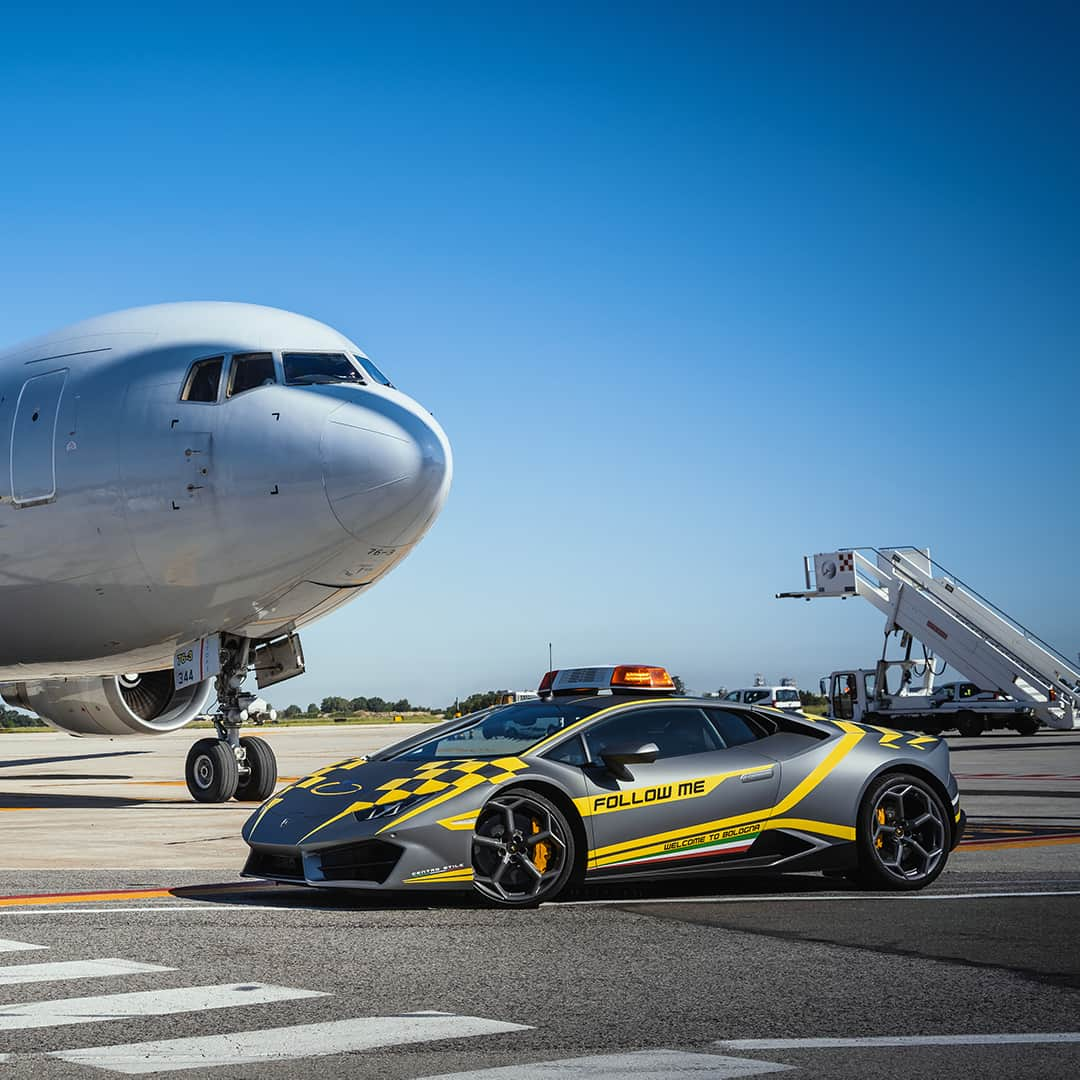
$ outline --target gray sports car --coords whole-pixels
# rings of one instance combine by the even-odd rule
[[[965,825],[946,743],[933,737],[753,706],[675,696],[670,676],[661,667],[625,666],[550,671],[541,684],[541,699],[500,706],[441,724],[372,755],[331,764],[269,798],[246,823],[242,834],[250,849],[245,875],[336,889],[474,889],[501,906],[525,906],[552,899],[572,883],[770,870],[840,872],[870,889],[923,889],[940,874]]]

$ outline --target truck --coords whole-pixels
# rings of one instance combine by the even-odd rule
[[[848,669],[834,672],[820,680],[821,694],[827,697],[830,717],[938,736],[953,729],[963,736],[977,736],[994,729],[1011,729],[1022,735],[1033,735],[1041,726],[1032,706],[1023,704],[999,691],[984,690],[969,682],[950,682],[933,687],[930,692],[907,692],[911,681],[905,678],[917,665],[906,666],[904,661],[882,661],[873,669]]]
[[[1063,730],[1080,728],[1080,663],[1075,663],[932,559],[928,548],[870,548],[846,548],[804,557],[805,590],[777,593],[777,598],[864,598],[884,614],[886,620],[881,658],[872,669],[835,670],[822,684],[832,718],[937,733],[953,729],[972,736],[994,728],[1011,728],[1023,734],[1033,734],[1040,725]],[[947,664],[967,680],[935,688],[934,680]],[[889,659],[889,645],[898,635],[902,656]],[[916,642],[921,646],[921,656],[912,654]]]

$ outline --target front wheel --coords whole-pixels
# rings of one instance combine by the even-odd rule
[[[218,739],[205,738],[193,744],[187,755],[185,775],[189,792],[196,801],[207,803],[221,803],[229,801],[236,792],[239,781],[239,771],[235,753],[231,747]]]
[[[866,793],[859,811],[856,838],[859,860],[857,881],[866,888],[906,891],[922,889],[934,881],[944,869],[948,855],[950,834],[946,809],[940,797],[928,783],[917,776],[894,772],[878,779]]]
[[[554,898],[569,884],[575,861],[575,843],[572,829],[563,812],[544,796],[528,789],[512,789],[496,795],[485,804],[477,820],[472,843],[472,862],[475,887],[483,896],[501,906],[526,908]]]

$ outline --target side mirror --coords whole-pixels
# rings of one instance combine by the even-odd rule
[[[659,754],[659,748],[654,742],[640,745],[635,744],[614,746],[602,753],[602,758],[609,771],[619,779],[624,780],[633,780],[633,775],[627,767],[629,764],[654,762]]]

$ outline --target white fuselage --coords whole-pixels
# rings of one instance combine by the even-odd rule
[[[295,630],[359,595],[401,561],[426,532],[444,503],[451,480],[451,451],[440,425],[414,400],[361,369],[359,346],[322,323],[277,309],[227,303],[182,303],[136,309],[96,318],[0,354],[0,682],[121,674],[168,668],[176,646],[219,631],[262,640]],[[337,354],[351,359],[360,378],[286,382],[284,355]],[[269,354],[274,379],[229,396],[230,368],[238,354]],[[193,362],[222,356],[220,388],[214,401],[182,400]]]

